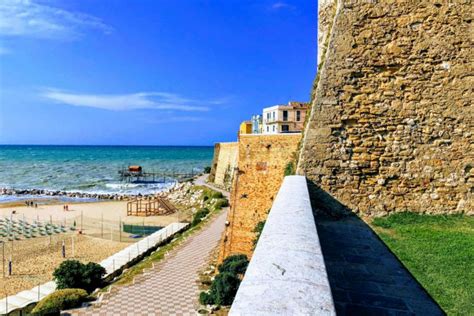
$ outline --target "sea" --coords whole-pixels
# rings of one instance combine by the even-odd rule
[[[146,194],[155,193],[176,183],[175,179],[168,178],[167,180],[153,183],[127,183],[120,180],[119,170],[126,168],[130,165],[140,165],[147,172],[174,172],[179,173],[202,172],[204,168],[211,165],[213,154],[213,147],[202,146],[62,146],[30,145],[0,145],[0,188],[5,188],[22,190],[27,189],[39,189],[53,191],[75,192],[95,194]],[[26,198],[23,196],[18,196],[0,195],[0,203]]]

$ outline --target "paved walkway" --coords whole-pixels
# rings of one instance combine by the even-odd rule
[[[197,178],[195,182],[196,185],[200,185],[208,187],[212,189],[220,192],[227,198],[231,197],[229,192],[213,186],[213,185],[208,184],[206,181],[208,177],[208,174],[204,174]]]
[[[227,208],[204,228],[190,237],[181,245],[175,249],[161,262],[151,269],[136,278],[134,283],[126,286],[112,287],[111,293],[105,295],[100,305],[74,311],[70,315],[184,315],[195,315],[199,290],[198,285],[198,273],[207,263],[211,252],[217,245],[225,226]]]
[[[334,300],[336,307],[337,315],[374,315],[378,316],[389,315],[445,315],[439,307],[376,235],[368,225],[357,217],[353,216],[338,220],[318,216],[316,220],[318,232]]]

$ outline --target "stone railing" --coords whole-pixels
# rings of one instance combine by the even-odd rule
[[[230,311],[231,315],[335,315],[335,309],[311,206],[305,176],[287,176],[284,181],[275,200],[256,248]]]

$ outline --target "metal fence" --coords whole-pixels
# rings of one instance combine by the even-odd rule
[[[73,232],[99,238],[121,242],[134,242],[141,238],[146,236],[161,229],[162,226],[152,223],[147,223],[145,219],[132,221],[128,220],[125,221],[120,218],[116,220],[90,217],[79,215],[75,217],[66,217],[59,219],[51,217],[49,219],[39,218],[31,218],[25,217],[12,219],[8,217],[0,217],[0,242],[8,242],[18,240],[32,239],[50,236],[51,239],[56,236]]]

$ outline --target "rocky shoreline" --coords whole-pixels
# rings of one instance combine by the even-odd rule
[[[147,194],[142,194],[140,193],[136,194],[114,193],[92,193],[78,192],[54,190],[34,189],[22,189],[0,188],[0,195],[13,196],[28,196],[28,199],[32,199],[31,196],[33,196],[52,198],[59,198],[64,197],[74,199],[74,198],[81,199],[110,200],[125,201],[138,198],[145,199],[150,199],[156,196],[161,196],[180,189],[186,182],[181,183],[177,183],[174,185],[155,193]]]

